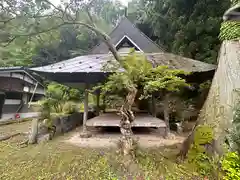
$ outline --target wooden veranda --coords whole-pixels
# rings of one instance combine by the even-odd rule
[[[100,115],[88,120],[87,121],[86,125],[90,127],[119,127],[120,121],[120,116],[119,116],[115,113],[104,113]],[[133,123],[132,122],[132,127],[144,127],[161,128],[165,128],[166,126],[165,122],[162,120],[152,116],[146,113],[139,113],[135,115],[135,119]]]
[[[135,115],[135,119],[133,123],[132,122],[132,127],[140,127],[153,128],[157,128],[159,131],[159,135],[161,135],[165,136],[166,134],[166,125],[164,121],[155,117],[152,116],[147,113],[138,113]],[[86,125],[88,127],[120,127],[120,116],[113,112],[108,112],[110,113],[104,113],[91,119],[87,120]]]

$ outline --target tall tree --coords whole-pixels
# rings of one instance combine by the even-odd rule
[[[216,63],[217,54],[220,44],[218,37],[220,27],[222,19],[222,15],[227,8],[229,8],[230,4],[229,0],[208,0],[204,1],[200,0],[166,0],[148,0],[150,1],[145,1],[146,5],[147,17],[147,22],[151,23],[154,33],[158,37],[157,41],[164,46],[166,50],[175,53],[188,57],[210,63]]]
[[[206,124],[212,128],[214,133],[214,142],[213,146],[217,153],[221,154],[224,146],[223,145],[226,139],[226,136],[229,128],[231,128],[233,119],[234,111],[235,106],[239,99],[238,92],[235,90],[239,90],[240,86],[240,76],[239,72],[240,64],[240,16],[240,1],[239,4],[235,6],[234,10],[237,12],[239,17],[237,21],[231,17],[229,13],[225,14],[225,16],[230,17],[222,25],[220,37],[223,40],[219,54],[218,62],[218,66],[214,76],[210,90],[206,101],[202,109],[198,119],[196,126],[200,124]],[[186,156],[192,142],[196,127],[193,130],[183,144],[180,154],[182,157]]]

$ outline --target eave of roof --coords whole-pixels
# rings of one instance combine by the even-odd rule
[[[28,72],[29,68],[21,66],[13,66],[9,67],[0,67],[0,75],[1,77],[1,73],[7,73],[5,72],[15,73],[13,72],[18,73],[22,73],[20,72],[24,73],[40,85],[43,86],[43,85],[40,78],[35,76],[32,74]]]
[[[31,71],[39,72],[58,73],[93,73],[106,72],[106,70],[104,70],[104,66],[108,63],[116,61],[112,55],[110,54],[100,54],[96,55],[91,55],[75,57],[75,58],[42,67],[30,68]],[[148,60],[158,66],[163,65],[165,65],[173,69],[178,69],[183,70],[187,72],[204,72],[213,70],[217,67],[213,64],[209,64],[195,60],[168,53],[160,52],[162,53],[145,53],[147,54],[138,53],[146,56]],[[122,56],[128,55],[125,53],[121,53],[121,57]]]

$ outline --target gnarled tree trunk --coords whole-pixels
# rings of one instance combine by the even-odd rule
[[[134,87],[133,87],[129,89],[128,94],[126,98],[126,100],[124,104],[121,108],[119,113],[121,117],[120,126],[120,130],[122,134],[122,139],[121,139],[123,155],[126,156],[132,156],[133,148],[133,134],[131,124],[134,120],[134,115],[131,109],[135,99],[137,93],[137,89]]]
[[[214,132],[214,148],[217,153],[221,154],[227,130],[231,125],[233,117],[233,109],[235,105],[237,98],[237,94],[235,90],[240,88],[240,40],[231,41],[224,41],[221,47],[218,60],[218,66],[215,73],[209,93],[207,98],[201,111],[195,127],[200,124],[206,124],[212,127]],[[188,151],[192,142],[195,128],[193,130],[183,144],[180,156],[186,157]]]

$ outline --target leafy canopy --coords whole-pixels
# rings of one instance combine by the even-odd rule
[[[141,8],[139,9],[144,9],[145,13],[144,12],[140,18],[137,12],[139,8],[137,8],[136,15],[142,21],[138,24],[140,28],[159,44],[163,46],[167,51],[209,63],[216,63],[219,47],[221,43],[218,37],[223,15],[225,11],[230,7],[230,0],[208,0],[204,1],[188,0],[135,0],[140,2]]]
[[[141,98],[147,98],[152,95],[152,93],[161,91],[168,92],[179,91],[183,87],[187,87],[188,85],[184,79],[179,75],[186,75],[185,71],[178,70],[174,70],[170,69],[166,66],[160,66],[153,68],[152,64],[148,61],[144,55],[132,52],[128,55],[122,58],[122,66],[125,70],[121,72],[116,72],[109,76],[108,81],[104,84],[100,86],[104,94],[109,93],[117,94],[123,97],[125,97],[129,90],[134,87],[143,92]]]

